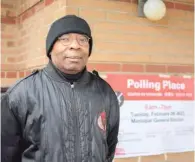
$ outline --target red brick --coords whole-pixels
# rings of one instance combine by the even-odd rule
[[[41,10],[45,7],[44,1],[42,1],[38,3],[34,6],[35,8],[35,12],[37,12]]]
[[[138,157],[133,157],[129,158],[120,158],[114,159],[114,162],[138,162]]]
[[[2,62],[1,66],[1,70],[6,70],[4,71],[9,70],[13,70],[13,68],[12,64],[3,64]]]
[[[87,68],[88,71],[92,71],[95,70],[95,65],[97,64],[92,63],[88,63]]]
[[[15,57],[8,57],[7,60],[8,63],[15,63],[17,60],[17,58]]]
[[[21,22],[28,18],[28,12],[26,12],[22,14],[21,17],[20,22]]]
[[[16,20],[15,17],[1,17],[1,23],[6,24],[16,24]]]
[[[122,71],[127,72],[144,72],[144,66],[141,64],[123,64],[122,67]]]
[[[28,10],[22,14],[22,21],[23,21],[28,18],[32,16],[33,14],[34,16],[35,10],[34,6],[33,8],[32,8]]]
[[[20,24],[21,22],[21,17],[19,16],[15,18],[16,24]]]
[[[138,0],[131,0],[131,4],[132,3],[138,4]]]
[[[186,152],[182,153],[171,153],[167,154],[168,159],[167,160],[171,162],[194,162],[194,152]]]
[[[14,35],[12,34],[3,34],[2,32],[1,37],[3,39],[13,39],[14,37]]]
[[[1,26],[1,31],[4,32],[6,28],[6,26],[7,25],[3,24]]]
[[[53,3],[55,1],[53,0],[45,0],[45,6],[47,6]]]
[[[146,67],[146,72],[164,72],[162,73],[166,72],[166,66],[164,65],[146,65],[145,69]]]
[[[87,67],[89,71],[95,70],[105,72],[105,71],[110,72],[120,71],[121,64],[120,66],[120,64],[116,64],[112,63],[114,64],[110,63],[89,63]]]
[[[1,72],[1,78],[5,78],[5,72]]]
[[[7,44],[8,47],[14,47],[15,43],[12,41],[8,41]]]
[[[174,3],[172,2],[168,2],[166,1],[164,2],[167,8],[174,8]]]
[[[6,43],[3,41],[1,41],[1,47],[3,47],[3,49],[6,48]]]
[[[20,71],[19,73],[19,77],[22,78],[25,76],[24,73],[24,71]]]
[[[129,2],[130,4],[131,0],[119,0],[117,1],[124,2]]]
[[[32,72],[29,70],[25,72],[25,76],[27,76],[31,74]]]
[[[13,17],[14,16],[14,12],[12,11],[7,11],[6,14],[7,17]]]
[[[167,67],[167,72],[174,73],[194,73],[194,66],[192,65],[188,65],[184,66],[180,65],[182,66],[177,65],[179,66],[175,65],[176,66],[172,65],[174,66],[171,65]]]
[[[14,56],[7,57],[7,62],[9,63],[13,63],[25,61],[27,59],[27,55],[25,54],[21,55],[16,56],[18,57],[12,57]],[[18,53],[20,53],[19,51]]]
[[[189,5],[180,3],[175,3],[174,6],[175,4],[175,9],[178,9],[190,11],[194,11],[194,6],[193,5]]]
[[[17,73],[15,72],[6,72],[6,78],[17,78]]]
[[[160,162],[163,162],[165,159],[163,154],[161,155],[148,156],[144,156],[141,158],[141,162],[158,162],[156,161]]]
[[[13,5],[1,3],[1,8],[14,8]]]

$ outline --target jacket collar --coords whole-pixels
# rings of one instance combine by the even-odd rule
[[[43,70],[46,74],[48,76],[52,79],[59,82],[69,82],[65,77],[59,74],[53,66],[51,62],[49,60],[49,62],[45,68]],[[83,74],[80,79],[79,79],[75,82],[78,84],[84,83],[85,84],[89,82],[90,80],[90,75],[88,71],[86,69],[83,73]]]

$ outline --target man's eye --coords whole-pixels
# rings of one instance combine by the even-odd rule
[[[62,38],[61,40],[65,41],[69,41],[70,40],[67,36],[67,38]]]
[[[83,37],[85,38],[82,38],[78,39],[82,42],[87,42],[88,41],[87,38]]]

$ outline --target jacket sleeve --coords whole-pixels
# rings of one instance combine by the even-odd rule
[[[111,99],[110,110],[108,122],[109,126],[108,134],[107,139],[108,149],[108,153],[107,162],[112,162],[112,161],[114,157],[116,146],[118,142],[119,123],[120,117],[120,113],[118,101],[116,96],[114,92],[113,92],[111,96],[112,96]]]
[[[19,143],[21,138],[20,127],[18,122],[14,114],[11,109],[9,101],[9,95],[7,94],[1,96],[1,162],[20,162],[18,161],[19,155]]]

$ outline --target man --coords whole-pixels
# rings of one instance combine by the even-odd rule
[[[115,148],[118,140],[117,140],[119,125],[119,105],[115,94],[111,87],[102,79],[98,76],[87,71],[86,66],[88,59],[91,54],[93,41],[90,28],[87,22],[83,19],[73,15],[68,15],[57,20],[52,24],[47,36],[46,43],[46,51],[50,61],[47,66],[43,69],[35,72],[29,76],[21,80],[8,90],[1,100],[2,108],[2,123],[1,150],[2,162],[94,162],[111,162],[114,156]]]

